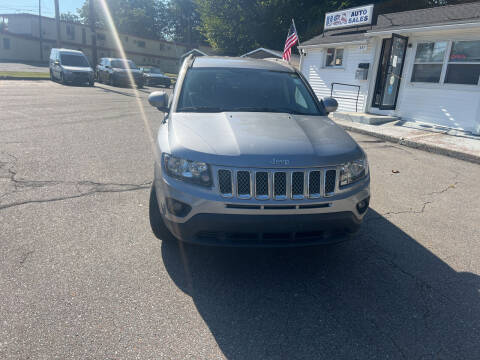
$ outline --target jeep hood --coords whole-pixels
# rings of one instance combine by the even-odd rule
[[[325,116],[315,116],[293,115],[282,113],[237,112],[209,113],[170,113],[168,139],[168,148],[173,155],[193,160],[203,161],[213,165],[248,167],[300,167],[337,165],[361,156],[363,152],[353,139],[340,127]]]

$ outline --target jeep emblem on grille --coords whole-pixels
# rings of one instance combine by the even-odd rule
[[[272,165],[288,165],[290,164],[290,160],[283,159],[279,159],[273,158],[271,162]]]

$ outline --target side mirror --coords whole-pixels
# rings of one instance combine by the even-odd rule
[[[328,113],[334,112],[337,110],[338,106],[338,102],[332,97],[327,97],[322,100],[322,101],[325,108]]]
[[[168,95],[163,91],[154,91],[156,92],[152,92],[148,97],[148,100],[151,106],[155,107],[159,110],[164,112],[168,112]]]

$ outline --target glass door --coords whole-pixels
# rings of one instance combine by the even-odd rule
[[[380,60],[372,106],[377,107],[382,110],[390,110],[395,109],[398,96],[399,89],[408,42],[408,38],[396,34],[392,34],[392,39],[383,39],[382,51]]]

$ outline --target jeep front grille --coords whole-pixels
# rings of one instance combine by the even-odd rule
[[[312,199],[331,196],[335,194],[337,179],[336,170],[333,168],[325,169],[291,170],[249,170],[219,169],[217,173],[218,179],[218,190],[222,196],[227,198],[234,197],[242,199],[247,199],[254,198],[260,200],[267,200],[269,199],[280,200],[292,199],[297,200],[308,198]]]

